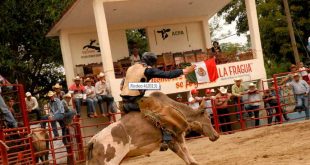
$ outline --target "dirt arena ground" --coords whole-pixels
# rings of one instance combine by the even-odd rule
[[[187,143],[190,151],[198,162],[202,165],[210,164],[211,165],[310,165],[310,121],[303,121],[301,122],[281,125],[271,126],[240,132],[228,135],[222,135],[218,141],[214,142],[209,141],[208,138],[197,139],[188,141]],[[185,164],[180,158],[171,151],[163,152],[154,151],[150,157],[141,157],[133,158],[124,162],[123,165],[181,165]]]

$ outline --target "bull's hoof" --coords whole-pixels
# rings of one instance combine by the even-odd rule
[[[160,151],[167,151],[169,147],[169,145],[167,143],[163,142],[162,144],[161,142]]]

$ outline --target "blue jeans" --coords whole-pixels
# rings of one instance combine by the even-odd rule
[[[8,124],[8,127],[12,128],[16,128],[17,127],[17,123],[14,117],[10,111],[9,110],[7,106],[4,101],[3,97],[0,94],[0,109],[1,109],[4,116],[4,118]]]
[[[58,122],[61,128],[62,132],[62,136],[65,136],[66,135],[66,131],[64,130],[66,130],[64,122],[64,119],[65,115],[60,113],[56,114],[50,119],[54,121],[51,121],[52,130],[54,135],[54,137],[59,137],[59,133],[58,133],[56,121]],[[42,122],[44,123],[41,123],[41,127],[45,129],[46,127],[46,122]],[[42,117],[42,120],[48,120],[49,115],[47,115]]]
[[[87,114],[90,115],[94,114],[96,111],[96,106],[98,102],[97,98],[96,97],[94,98],[88,98],[86,99],[87,105]]]
[[[80,115],[81,109],[81,107],[83,100],[82,98],[74,98],[75,107],[76,109],[77,115]]]
[[[114,99],[112,96],[108,95],[99,95],[97,96],[100,112],[103,114],[107,114],[109,111],[113,113],[116,112],[115,106]],[[103,106],[103,102],[107,102],[107,106],[108,110],[105,110]]]
[[[257,110],[255,111],[254,112],[254,117],[256,118],[255,121],[255,126],[259,126],[260,124],[260,119],[256,119],[259,118],[259,110],[256,109],[259,109],[259,106],[255,105],[248,105],[247,107],[246,105],[246,110]],[[253,111],[249,111],[251,112],[248,112],[249,117],[252,117],[253,115]]]
[[[64,119],[65,125],[67,125],[71,123],[73,118],[76,113],[74,111],[70,110],[69,111],[64,113]]]
[[[296,95],[296,98],[295,96],[297,103],[296,108],[303,109],[305,110],[306,119],[309,119],[309,103],[308,96],[302,95]]]

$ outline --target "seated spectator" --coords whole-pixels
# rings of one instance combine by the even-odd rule
[[[25,96],[26,94],[26,96],[25,100],[28,114],[36,114],[37,120],[40,120],[41,118],[41,113],[40,115],[41,109],[40,111],[39,106],[36,98],[32,96],[33,95],[29,92],[26,92]]]
[[[192,91],[191,89],[191,95],[188,100],[189,104],[190,107],[196,110],[199,108],[200,103],[203,99],[203,98],[198,96],[198,92],[199,93],[197,89],[193,89]]]
[[[183,98],[181,94],[178,94],[176,98],[176,101],[182,103],[183,102]]]
[[[220,47],[219,46],[219,42],[215,41],[213,43],[213,47],[211,49],[212,53],[219,54],[221,52],[222,52]]]
[[[309,102],[308,98],[309,90],[310,90],[309,86],[305,80],[300,79],[300,75],[297,73],[295,73],[293,79],[294,77],[293,81],[289,82],[287,85],[292,87],[293,89],[293,90],[297,104],[295,108],[297,110],[301,112],[303,110],[305,110],[306,120],[309,120]]]
[[[96,87],[92,86],[92,80],[89,78],[88,78],[84,81],[86,84],[85,88],[86,92],[86,96],[87,108],[87,116],[90,118],[97,117],[96,110],[96,106],[98,102],[97,98],[96,97],[95,88]]]
[[[97,97],[100,111],[103,117],[104,116],[109,116],[108,113],[114,113],[117,111],[113,96],[111,94],[110,86],[106,80],[105,81],[105,77],[104,73],[101,72],[98,76],[99,80],[95,85],[95,90]],[[104,102],[108,102],[107,103],[108,110],[105,110],[103,104]]]
[[[308,72],[307,69],[309,68],[304,67],[304,66],[303,62],[300,62],[299,64],[299,68],[300,74],[303,80],[305,80],[307,83],[309,80]]]
[[[16,117],[19,112],[19,110],[18,112],[15,105],[15,101],[13,97],[10,97],[8,100],[8,105],[7,103],[9,111],[13,114],[14,117]]]
[[[7,126],[10,128],[17,128],[18,125],[14,117],[8,107],[5,103],[5,102],[1,94],[1,86],[0,89],[0,109],[4,118],[4,119],[7,123]]]
[[[77,75],[74,79],[74,84],[72,84],[69,88],[69,92],[73,94],[73,102],[77,113],[77,117],[80,117],[81,112],[81,108],[82,102],[86,100],[85,89],[85,88],[81,83],[81,78],[78,76]]]
[[[255,126],[259,126],[260,125],[259,112],[261,97],[260,93],[259,92],[254,83],[250,83],[249,86],[249,88],[247,92],[248,96],[248,102],[249,102],[246,107],[245,107],[248,112],[250,118],[255,119]],[[254,116],[253,114],[254,112]]]
[[[58,83],[57,83],[51,88],[53,89],[55,93],[55,97],[60,98],[58,99],[62,100],[64,95],[66,94],[64,93],[66,92],[62,91],[62,86]]]
[[[64,112],[65,112],[63,104],[59,99],[55,97],[55,93],[53,91],[49,91],[47,95],[49,98],[49,110],[50,110],[48,115],[42,117],[42,120],[52,120],[51,123],[53,133],[55,138],[57,139],[59,136],[56,121],[58,122],[61,128],[62,132],[62,136],[65,136],[66,134],[66,129],[64,121]],[[41,125],[41,127],[45,129],[46,127],[46,122],[42,122]]]
[[[63,102],[64,112],[64,117],[65,125],[69,125],[71,123],[74,116],[75,114],[76,116],[76,112],[72,109],[71,98],[72,97],[70,93],[68,93],[63,96],[62,104]]]
[[[234,79],[235,84],[232,87],[233,104],[236,106],[234,108],[235,112],[239,112],[239,113],[236,114],[237,120],[240,120],[240,115],[240,111],[243,111],[244,107],[243,106],[243,102],[242,97],[244,93],[245,89],[244,85],[242,84],[242,80],[241,78],[238,78]],[[240,107],[239,105],[240,103]]]
[[[136,63],[142,62],[141,61],[139,53],[139,49],[136,47],[135,46],[132,50],[132,54],[130,55],[131,65],[134,65]]]
[[[229,101],[231,98],[231,94],[227,92],[227,88],[221,87],[220,86],[219,92],[216,96],[215,101],[216,108],[217,110],[217,114],[219,115],[218,119],[220,124],[224,124],[220,126],[222,132],[225,132],[232,131],[231,124],[225,124],[230,122],[230,117],[229,115],[223,116],[221,115],[229,114],[229,111],[227,106]]]

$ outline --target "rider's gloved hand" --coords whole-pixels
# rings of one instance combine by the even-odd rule
[[[190,65],[192,66],[189,66],[184,69],[183,70],[183,74],[186,75],[194,71],[195,71],[195,67],[197,66],[193,65]]]

